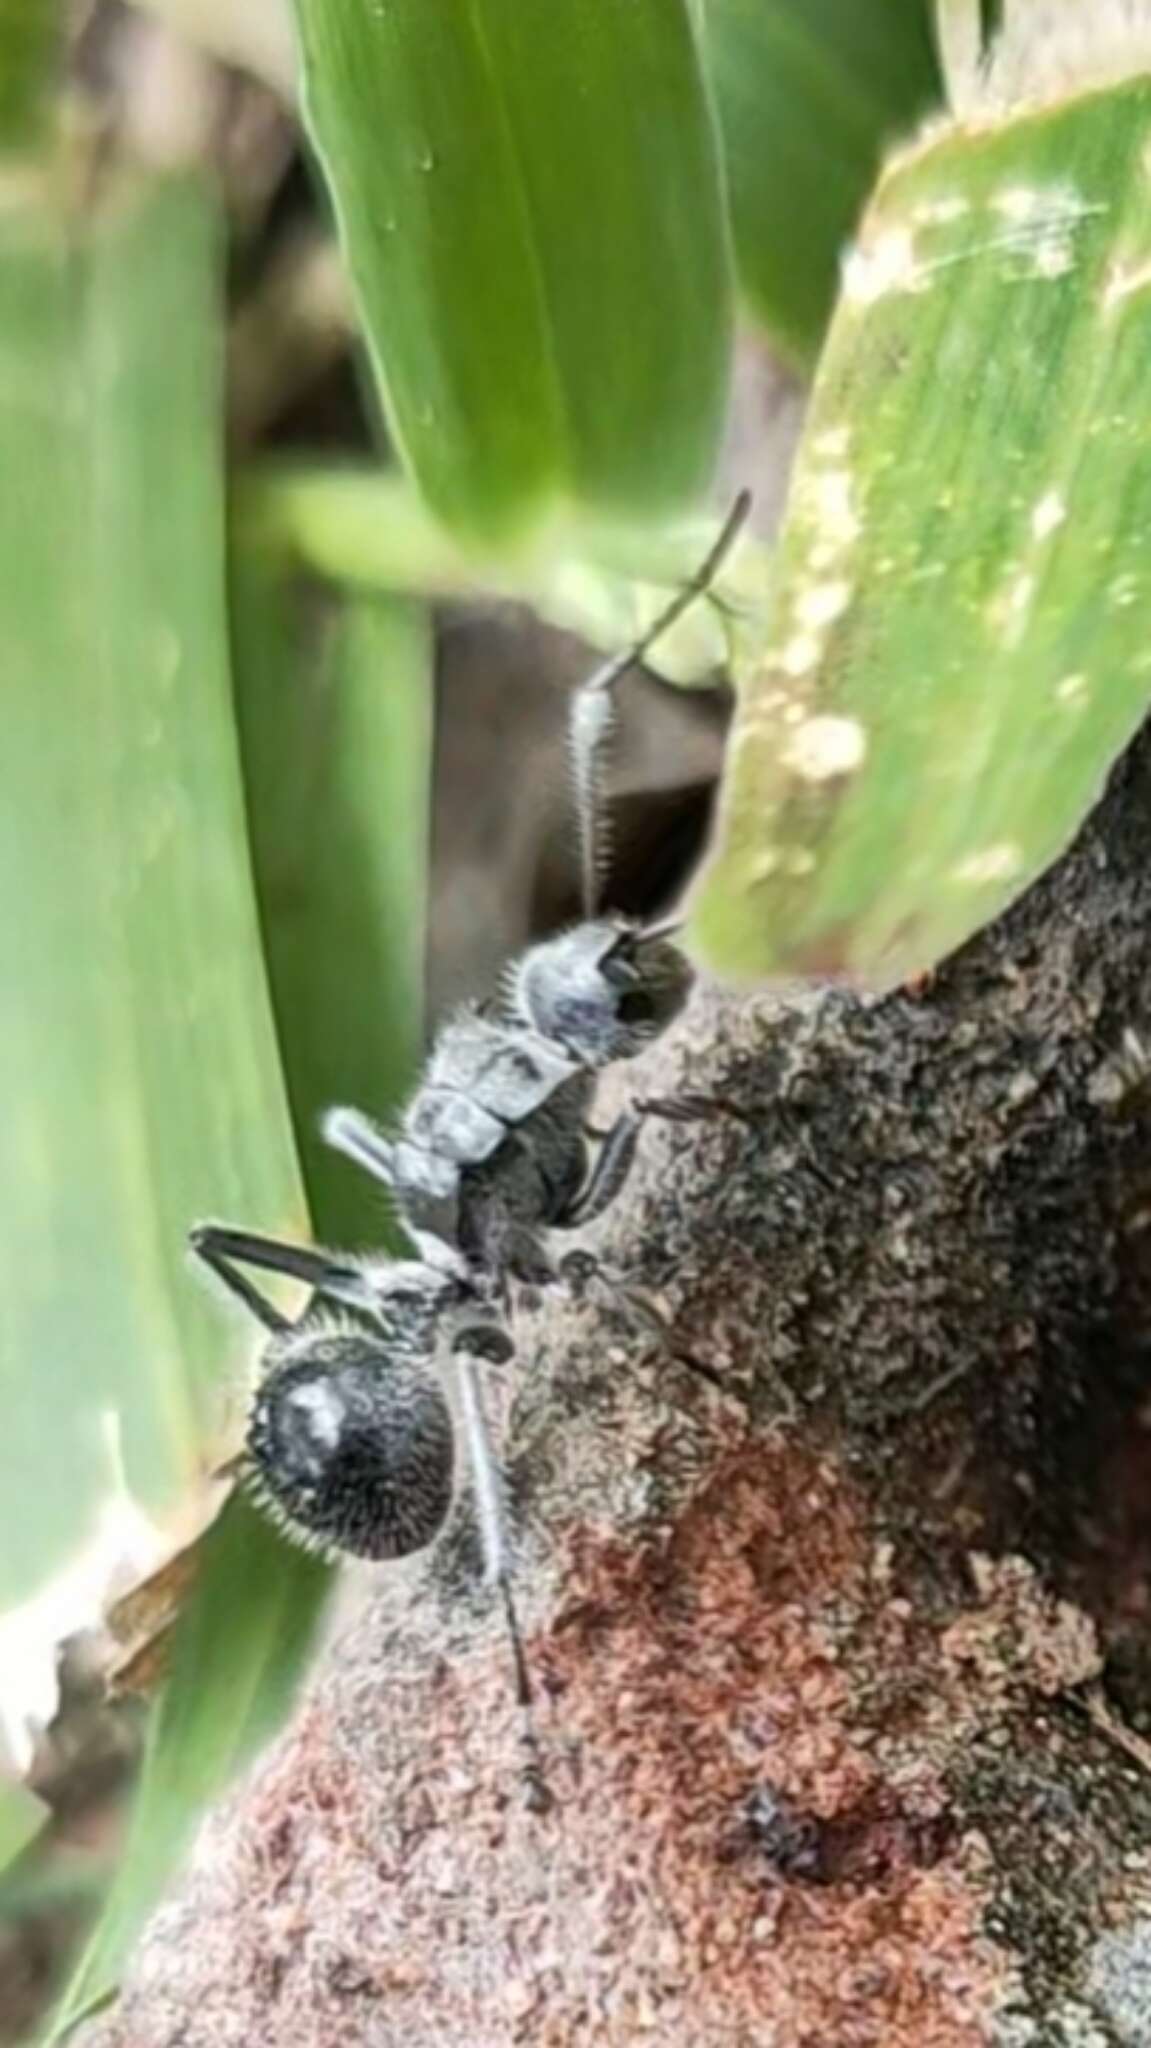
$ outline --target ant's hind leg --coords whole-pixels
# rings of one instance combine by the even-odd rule
[[[635,1107],[644,1114],[668,1121],[683,1123],[715,1121],[728,1116],[744,1123],[753,1121],[747,1111],[723,1097],[714,1097],[687,1092],[675,1097],[652,1097],[638,1098]]]
[[[451,1347],[460,1415],[471,1471],[476,1517],[483,1552],[486,1581],[498,1591],[511,1649],[516,1701],[521,1721],[521,1743],[524,1755],[523,1778],[528,1807],[541,1814],[551,1806],[533,1714],[534,1694],[513,1590],[514,1564],[508,1535],[505,1484],[482,1403],[477,1365],[505,1362],[513,1353],[508,1333],[495,1326],[475,1326],[459,1331]]]

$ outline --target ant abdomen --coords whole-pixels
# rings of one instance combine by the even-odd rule
[[[252,1406],[247,1438],[247,1475],[254,1491],[292,1536],[309,1548],[338,1549],[373,1561],[397,1558],[419,1550],[436,1538],[447,1516],[453,1493],[454,1443],[450,1410],[440,1386],[424,1369],[400,1360],[366,1334],[305,1328],[275,1339],[265,1352],[262,1378]]]

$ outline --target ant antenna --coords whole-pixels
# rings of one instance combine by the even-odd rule
[[[512,1351],[506,1333],[492,1328],[472,1327],[458,1335],[452,1347],[461,1420],[473,1478],[476,1516],[482,1546],[486,1582],[498,1589],[511,1648],[516,1702],[521,1718],[521,1742],[525,1756],[524,1776],[530,1809],[542,1813],[550,1804],[533,1717],[534,1696],[512,1586],[512,1563],[509,1546],[503,1481],[482,1403],[476,1366],[477,1360],[505,1361]]]
[[[750,490],[739,492],[713,545],[699,567],[647,629],[630,647],[604,664],[573,692],[569,717],[569,744],[580,848],[581,893],[584,917],[592,919],[596,912],[600,887],[609,860],[608,827],[602,780],[602,757],[614,723],[613,689],[619,680],[646,657],[652,648],[697,598],[707,591],[746,520],[752,502]]]

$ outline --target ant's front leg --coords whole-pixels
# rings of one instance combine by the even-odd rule
[[[674,1097],[638,1097],[634,1106],[640,1113],[664,1120],[683,1123],[713,1121],[728,1117],[747,1123],[754,1121],[748,1112],[724,1097],[706,1096],[688,1092]]]
[[[566,1230],[582,1227],[601,1216],[620,1193],[632,1169],[644,1120],[649,1116],[682,1122],[709,1120],[726,1114],[748,1122],[747,1114],[721,1098],[686,1095],[675,1098],[638,1098],[605,1132],[588,1134],[602,1138],[602,1146],[582,1187],[567,1208],[554,1220],[553,1227]]]
[[[611,1205],[627,1180],[633,1165],[644,1116],[629,1108],[619,1116],[603,1136],[603,1142],[585,1181],[574,1198],[554,1221],[553,1227],[566,1230],[579,1228],[595,1220]]]

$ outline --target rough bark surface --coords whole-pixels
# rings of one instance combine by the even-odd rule
[[[1151,1221],[1151,1087],[1125,1034],[1145,1029],[1151,956],[1151,748],[1139,744],[1072,852],[1028,897],[921,989],[869,1005],[844,992],[752,1005],[701,992],[676,1040],[618,1081],[645,1094],[689,1091],[725,1105],[710,1121],[648,1129],[642,1170],[593,1242],[663,1306],[679,1350],[713,1367],[723,1391],[641,1339],[609,1304],[523,1306],[510,1394],[509,1464],[522,1527],[524,1597],[552,1807],[526,1809],[501,1630],[467,1580],[470,1546],[462,1523],[419,1582],[385,1582],[325,1663],[294,1726],[203,1836],[191,1869],[146,1936],[119,2009],[84,2032],[86,2048],[203,2048],[274,2039],[279,2048],[500,2048],[665,2043],[681,2048],[1144,2048],[1151,2040],[1151,1776],[1138,1725],[1151,1722],[1147,1229]]]

